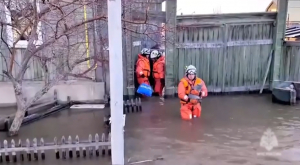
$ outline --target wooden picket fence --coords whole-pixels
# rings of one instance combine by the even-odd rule
[[[56,159],[68,159],[66,158],[72,159],[73,157],[80,158],[81,156],[85,158],[88,154],[91,158],[95,154],[97,157],[100,156],[100,151],[102,156],[108,155],[111,156],[111,137],[110,132],[107,136],[104,132],[100,138],[98,134],[94,134],[94,139],[91,133],[88,137],[88,140],[82,141],[79,140],[78,134],[73,141],[70,135],[67,139],[63,135],[59,143],[56,136],[53,141],[54,142],[46,143],[42,137],[38,142],[37,138],[33,138],[31,143],[28,138],[23,144],[21,138],[16,145],[16,141],[13,138],[10,143],[6,140],[3,141],[3,145],[0,146],[0,163],[7,162],[12,162],[25,161],[25,154],[28,161],[32,161],[33,160],[38,161],[39,159],[43,160],[47,159],[46,158],[45,150],[54,150]],[[73,154],[75,148],[75,157]],[[33,152],[33,158],[31,157]]]

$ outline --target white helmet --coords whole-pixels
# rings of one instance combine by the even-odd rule
[[[150,55],[150,58],[153,59],[159,57],[159,55],[160,55],[158,50],[153,50]]]
[[[141,54],[144,55],[150,55],[150,49],[146,48],[144,48],[141,50]]]
[[[188,75],[189,74],[196,74],[196,67],[192,65],[190,65],[186,67],[186,71],[184,72]]]

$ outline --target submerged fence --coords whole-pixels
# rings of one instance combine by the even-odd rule
[[[111,155],[111,137],[110,132],[107,136],[104,132],[100,138],[98,134],[94,134],[94,139],[91,133],[88,137],[88,140],[82,141],[79,140],[78,134],[73,141],[71,135],[66,139],[63,135],[60,141],[55,137],[53,142],[45,142],[42,137],[38,142],[37,138],[32,139],[32,143],[28,138],[25,142],[20,140],[19,140],[17,145],[16,140],[12,139],[10,143],[6,140],[4,140],[3,145],[0,146],[0,163],[5,162],[11,162],[24,161],[27,159],[28,162],[33,160],[38,161],[39,159],[43,160],[47,159],[46,158],[45,150],[54,150],[55,155],[56,159],[65,159],[69,158],[69,159],[82,157],[86,158],[88,154],[90,158],[94,155],[98,157],[99,155],[105,156],[106,154]],[[74,155],[74,148],[75,150],[75,156]]]

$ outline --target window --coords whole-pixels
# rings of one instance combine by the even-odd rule
[[[7,42],[9,47],[13,47],[13,43],[19,38],[20,38],[17,43],[16,42],[15,48],[27,48],[28,42],[28,36],[29,36],[31,32],[31,28],[28,23],[29,19],[26,18],[15,13],[25,8],[22,8],[22,1],[26,3],[29,1],[25,0],[14,0],[15,3],[11,3],[11,4],[9,8],[11,9],[9,10],[6,5],[4,5],[6,18],[6,23],[11,24],[13,25],[11,26],[7,26],[6,28],[7,38]],[[41,22],[38,22],[37,32],[38,36],[37,40],[35,42],[36,45],[40,45],[43,43],[42,39]],[[39,13],[40,9],[39,4],[37,1],[37,10]],[[24,33],[20,33],[24,31]]]

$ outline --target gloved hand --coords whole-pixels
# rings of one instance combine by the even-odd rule
[[[191,94],[193,95],[200,96],[201,94],[199,93],[202,93],[196,90],[191,90]]]
[[[141,70],[139,74],[143,79],[145,76]]]
[[[206,92],[202,91],[200,92],[199,93],[200,98],[201,97],[205,95],[205,93]]]
[[[186,101],[190,100],[189,99],[187,95],[185,95],[183,99]]]
[[[186,94],[183,99],[184,100],[187,102],[191,101],[190,100],[190,99]]]

